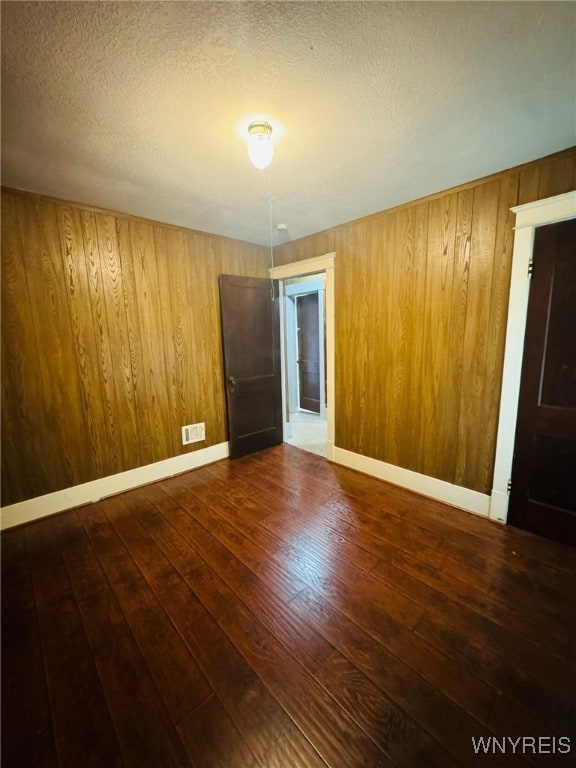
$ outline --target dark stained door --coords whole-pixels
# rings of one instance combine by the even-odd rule
[[[272,288],[271,280],[226,275],[220,275],[219,279],[229,440],[231,458],[242,456],[282,442],[283,435],[279,333],[279,305],[277,280]]]
[[[540,227],[536,229],[533,257],[534,263],[530,289],[510,498],[509,520],[513,525],[576,546],[576,219]]]
[[[296,309],[298,333],[298,364],[299,386],[299,407],[320,414],[320,364],[319,309],[318,292],[297,296],[296,303]]]

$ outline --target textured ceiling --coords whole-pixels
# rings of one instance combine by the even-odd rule
[[[269,244],[269,183],[272,191],[273,243],[294,239],[571,146],[576,143],[575,67],[576,5],[571,2],[103,2],[2,2],[2,184],[255,242]],[[239,132],[256,116],[270,119],[277,142],[270,174],[250,165]]]

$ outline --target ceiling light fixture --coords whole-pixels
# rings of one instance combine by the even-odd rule
[[[249,158],[256,168],[263,170],[270,164],[273,156],[273,146],[271,138],[272,131],[272,127],[268,122],[262,121],[254,121],[248,127],[248,135],[247,146]]]

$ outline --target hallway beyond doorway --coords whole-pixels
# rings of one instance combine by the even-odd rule
[[[316,454],[320,456],[326,457],[327,453],[327,423],[326,418],[314,413],[302,411],[298,411],[290,414],[289,424],[291,425],[292,436],[284,441],[291,445]]]

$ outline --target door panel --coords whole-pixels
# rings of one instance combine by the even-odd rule
[[[221,275],[219,279],[229,440],[231,458],[242,456],[282,442],[282,416],[278,284],[275,280],[273,294],[271,281],[266,279]]]
[[[296,301],[297,313],[298,341],[298,370],[299,376],[300,408],[320,413],[320,369],[319,326],[319,308],[318,293],[311,293],[299,296]]]
[[[576,544],[576,219],[536,228],[533,255],[534,265],[530,289],[509,510],[509,521],[514,525],[566,543]]]

